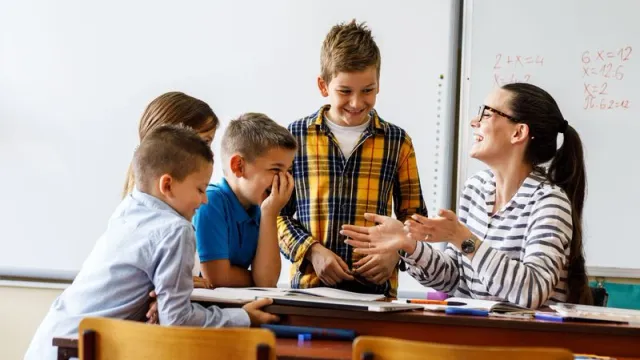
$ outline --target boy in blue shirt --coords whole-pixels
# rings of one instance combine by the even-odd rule
[[[276,224],[280,210],[287,202],[293,190],[294,180],[289,172],[297,147],[295,139],[288,130],[263,114],[247,113],[229,123],[221,142],[224,178],[217,184],[207,186],[208,203],[200,207],[194,219],[198,252],[203,276],[214,287],[276,287],[281,267]]]
[[[54,302],[35,335],[26,354],[25,359],[56,359],[56,350],[52,345],[52,337],[77,335],[79,322],[85,317],[108,317],[143,321],[149,305],[149,290],[156,289],[159,321],[162,325],[178,325],[211,327],[256,325],[277,320],[276,316],[262,312],[260,308],[270,303],[269,299],[248,304],[241,309],[221,309],[215,306],[206,308],[190,301],[193,284],[192,273],[195,251],[195,238],[191,219],[197,208],[207,201],[205,190],[212,174],[213,154],[208,144],[189,128],[174,125],[160,127],[145,137],[135,152],[133,163],[136,187],[132,193],[125,197],[110,219],[106,231],[100,238],[74,281]]]

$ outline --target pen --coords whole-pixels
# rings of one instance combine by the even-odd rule
[[[481,316],[485,316],[485,317],[489,315],[489,311],[485,310],[468,308],[450,307],[449,307],[445,309],[445,313],[449,315],[464,315]]]
[[[408,298],[407,303],[420,304],[442,305],[455,306],[465,306],[466,304],[467,303],[452,301],[440,300],[418,299],[409,299]]]

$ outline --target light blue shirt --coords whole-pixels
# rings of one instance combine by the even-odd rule
[[[57,359],[56,350],[52,345],[52,337],[77,335],[79,323],[83,317],[105,317],[134,320],[144,320],[149,304],[149,292],[154,288],[157,294],[159,322],[163,325],[177,325],[210,327],[233,326],[250,326],[250,319],[243,309],[221,309],[215,306],[206,308],[198,304],[191,304],[190,297],[193,287],[192,271],[195,257],[195,238],[192,224],[161,200],[134,189],[132,194],[126,197],[118,207],[109,221],[106,232],[101,236],[72,284],[55,300],[32,340],[25,359]]]
[[[196,234],[196,245],[201,263],[215,260],[228,259],[232,265],[248,269],[252,263],[256,253],[258,244],[261,212],[259,206],[253,205],[246,210],[242,205],[224,177],[219,184],[210,184],[207,188],[208,203],[201,206],[198,210],[193,220]]]

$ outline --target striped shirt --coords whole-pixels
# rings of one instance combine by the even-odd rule
[[[410,138],[404,130],[383,120],[372,109],[370,125],[365,129],[350,155],[344,156],[335,137],[325,123],[324,112],[330,107],[326,106],[315,113],[291,124],[289,128],[299,145],[293,165],[293,176],[295,180],[295,190],[278,219],[279,242],[281,251],[292,263],[291,272],[291,287],[296,288],[323,286],[316,275],[312,265],[304,256],[312,244],[319,242],[340,256],[349,267],[363,256],[352,252],[353,248],[344,243],[345,237],[339,234],[342,224],[352,224],[364,226],[372,225],[364,220],[364,212],[390,215],[393,203],[393,211],[398,219],[403,220],[415,213],[426,215],[427,211],[421,192],[414,149]],[[389,281],[382,285],[372,284],[363,279],[353,282],[344,282],[338,285],[341,289],[385,294],[395,296],[397,289],[397,267]]]
[[[506,301],[529,308],[537,308],[545,304],[567,301],[567,273],[571,238],[573,233],[570,201],[563,190],[545,181],[544,177],[532,172],[525,180],[513,198],[499,211],[492,215],[496,192],[496,183],[493,173],[487,170],[477,174],[467,181],[460,200],[459,220],[467,226],[472,233],[482,240],[471,261],[450,243],[444,252],[433,249],[429,243],[419,242],[415,252],[404,257],[409,267],[409,273],[422,284],[461,297]]]

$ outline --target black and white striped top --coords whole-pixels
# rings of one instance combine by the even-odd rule
[[[496,185],[493,173],[488,170],[477,174],[467,181],[460,202],[458,217],[482,242],[471,261],[449,243],[444,252],[433,248],[429,243],[419,242],[415,253],[403,256],[409,267],[408,272],[423,285],[461,297],[506,301],[529,308],[537,308],[545,304],[567,301],[567,273],[571,238],[573,233],[570,201],[562,189],[546,182],[544,178],[534,173],[529,175],[511,200],[499,211],[492,215],[496,192]]]

